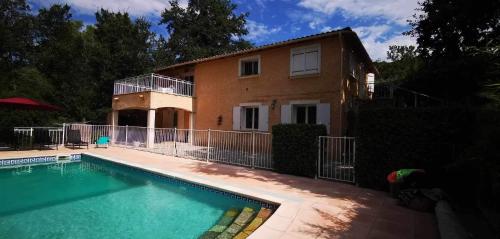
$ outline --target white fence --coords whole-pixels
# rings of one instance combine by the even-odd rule
[[[56,144],[64,144],[68,130],[78,130],[81,136],[81,140],[93,144],[102,136],[109,136],[113,145],[157,153],[176,157],[238,165],[255,168],[273,169],[272,150],[272,137],[271,133],[212,130],[198,130],[167,128],[152,128],[129,126],[96,125],[78,124],[64,124],[63,127],[15,127],[14,131],[18,146],[32,147],[40,133],[48,134],[52,142]],[[355,182],[355,172],[354,168],[355,160],[356,143],[354,137],[338,137],[320,136],[319,140],[318,155],[318,177],[353,183]],[[148,131],[151,137],[148,141]]]
[[[56,145],[55,144],[59,145],[63,144],[64,140],[64,135],[62,127],[14,127],[14,135],[16,143],[16,147],[22,148],[33,147],[34,144],[41,143],[45,145],[50,144]],[[35,142],[40,141],[42,142]]]
[[[165,128],[152,128],[129,126],[94,125],[76,124],[67,124],[64,130],[80,130],[82,141],[93,143],[97,140],[99,136],[110,136],[113,145],[127,147],[171,156],[224,163],[258,168],[273,169],[272,156],[272,139],[270,133],[211,130],[200,130]],[[155,135],[148,148],[148,130]]]
[[[331,179],[341,181],[355,183],[355,169],[354,171],[356,145],[354,137],[337,137],[319,136],[318,161],[318,177],[321,178]]]
[[[170,94],[186,96],[193,96],[194,84],[191,82],[177,79],[165,76],[154,74],[146,74],[138,76],[115,81],[114,86],[114,95],[143,92],[147,91],[151,91]]]

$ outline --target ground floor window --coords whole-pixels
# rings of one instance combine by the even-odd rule
[[[257,107],[244,107],[244,121],[245,129],[250,130],[258,130],[259,128],[259,108]]]
[[[316,105],[294,105],[293,110],[293,122],[299,124],[316,124],[317,122],[316,116],[317,114],[317,110]]]

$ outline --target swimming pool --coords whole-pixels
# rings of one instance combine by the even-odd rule
[[[51,164],[0,169],[0,238],[197,238],[215,224],[228,209],[249,207],[257,211],[262,207],[260,202],[194,184],[96,158],[82,154],[81,161],[62,164]]]

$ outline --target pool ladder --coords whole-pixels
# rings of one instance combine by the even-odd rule
[[[30,174],[32,171],[31,165],[23,165],[16,167],[13,173],[13,174],[17,175]]]

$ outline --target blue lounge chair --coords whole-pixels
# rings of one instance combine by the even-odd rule
[[[109,146],[109,141],[110,141],[108,136],[100,136],[96,142],[96,148],[100,148],[98,147],[102,146],[106,148]]]

